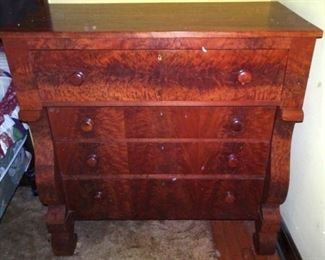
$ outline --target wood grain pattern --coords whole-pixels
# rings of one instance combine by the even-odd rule
[[[25,113],[27,112],[22,113],[21,118],[23,120],[30,121],[34,121],[40,118],[42,107],[41,101],[37,87],[34,83],[33,78],[32,70],[32,66],[29,62],[29,51],[25,40],[21,40],[6,38],[7,39],[3,42],[9,65],[11,73],[13,77],[13,82],[15,86],[15,91],[17,92],[17,96],[21,110],[29,112]]]
[[[76,180],[64,181],[65,189],[70,191],[67,195],[69,208],[75,211],[77,219],[230,219],[239,219],[243,218],[252,219],[256,218],[257,214],[260,197],[263,187],[263,181],[259,180],[241,181],[219,181],[212,179],[207,180],[182,178],[176,180],[167,177],[162,179],[134,179],[106,178],[99,181],[85,180]],[[236,198],[233,203],[224,202],[228,192],[232,192]]]
[[[99,139],[107,141],[124,138],[125,134],[124,125],[124,113],[123,109],[113,107],[101,108],[88,107],[70,108],[57,108],[53,107],[48,109],[48,114],[50,122],[52,133],[55,140],[71,140],[86,139],[90,140]],[[83,123],[89,119],[92,121],[92,129],[87,132],[82,129]]]
[[[286,63],[286,50],[259,50],[255,51],[247,50],[194,51],[99,51],[66,51],[37,51],[32,53],[34,66],[34,71],[42,99],[46,101],[99,101],[112,100],[125,101],[140,100],[144,101],[149,100],[187,100],[207,101],[266,100],[276,101],[281,99],[281,87],[284,75],[284,70]],[[237,78],[239,73],[242,69],[250,70],[253,76],[252,82],[243,86],[239,83]],[[77,86],[70,83],[75,72],[82,72],[85,76],[84,82]]]
[[[80,107],[73,108],[63,107],[58,108],[51,107],[48,111],[52,132],[54,139],[60,141],[75,140],[110,141],[118,139],[131,138],[226,138],[237,139],[242,138],[247,139],[252,138],[267,141],[271,137],[275,112],[275,107],[193,107],[189,106],[167,107],[162,107],[156,106],[154,107]],[[92,129],[88,132],[82,131],[82,125],[88,119],[92,120]],[[241,128],[237,129],[234,120],[238,120]],[[64,122],[61,118],[65,118]]]
[[[264,191],[263,200],[259,218],[256,222],[256,232],[254,236],[257,251],[261,254],[271,254],[275,252],[275,249],[277,240],[277,236],[280,229],[280,218],[279,207],[285,200],[288,191],[290,168],[290,148],[294,122],[287,122],[282,120],[280,108],[278,109],[274,128],[271,146],[271,153],[266,181],[266,185]]]
[[[213,142],[197,143],[190,142],[188,143],[128,143],[129,153],[129,165],[130,173],[137,174],[153,173],[162,174],[227,174],[232,175],[236,174],[245,175],[264,175],[265,167],[265,163],[268,156],[269,148],[267,144],[261,143],[253,144],[245,143],[223,143]],[[239,162],[237,167],[229,167],[229,155],[237,155]]]
[[[268,174],[269,178],[264,194],[265,194],[263,202],[266,205],[278,205],[283,203],[286,197],[288,189],[289,184],[290,164],[290,158],[291,142],[292,134],[294,126],[294,122],[286,122],[281,119],[280,111],[278,111],[276,117],[271,146],[271,155]]]
[[[150,142],[152,143],[128,143],[129,161],[129,167],[130,173],[139,174],[147,174],[151,173],[164,174],[196,174],[200,172],[197,166],[198,152],[198,145],[195,143],[156,143]]]
[[[203,108],[200,112],[200,119],[197,121],[200,127],[199,137],[210,138],[240,138],[268,140],[272,134],[273,124],[275,113],[274,107],[248,107],[239,106],[235,107],[215,107]],[[238,128],[235,123],[237,119],[242,127]]]
[[[211,174],[248,175],[257,175],[264,176],[266,170],[269,153],[269,145],[266,143],[250,143],[246,142],[228,143],[211,143],[199,144],[199,166],[202,174]],[[232,155],[238,162],[234,163],[230,160]]]
[[[73,232],[74,219],[250,219],[257,223],[254,238],[256,252],[269,255],[274,252],[279,226],[279,205],[285,200],[289,181],[290,144],[294,123],[303,120],[302,107],[315,39],[322,36],[322,31],[298,16],[277,2],[270,1],[265,3],[234,3],[70,5],[61,5],[45,6],[8,26],[0,27],[0,33],[9,61],[22,110],[21,115],[24,120],[39,121],[32,124],[35,138],[36,160],[36,177],[41,201],[49,205],[47,220],[54,253],[60,255],[73,254],[76,238]],[[256,255],[249,247],[239,248],[238,243],[233,243],[242,255],[228,253],[229,259],[266,259]],[[229,238],[229,233],[224,233],[223,241]],[[248,241],[243,231],[238,234]],[[44,107],[48,113],[40,113]]]
[[[64,203],[64,195],[61,184],[61,179],[59,174],[58,174],[54,148],[53,145],[50,129],[45,111],[43,111],[42,115],[40,120],[31,124],[31,130],[34,138],[35,166],[37,188],[41,202],[48,205],[58,205]]]
[[[286,61],[286,50],[261,50],[219,51],[207,50],[207,52],[201,51],[181,54],[177,51],[164,53],[161,54],[163,59],[161,71],[164,79],[162,90],[162,100],[204,100],[215,101],[222,100],[226,101],[239,100],[279,100]],[[251,83],[243,85],[239,82],[238,77],[241,70],[247,70],[251,72],[253,76]]]
[[[137,107],[135,108],[129,108],[125,109],[125,134],[127,138],[247,138],[254,137],[254,139],[269,140],[273,128],[274,108],[270,107],[178,107]],[[234,129],[234,119],[240,120],[241,129]]]
[[[201,115],[202,108],[186,107],[131,107],[125,109],[125,136],[128,138],[199,138],[199,122]]]
[[[284,87],[282,95],[282,102],[281,106],[285,109],[294,109],[298,110],[302,108],[303,103],[304,99],[305,91],[307,84],[310,66],[315,43],[314,39],[304,38],[292,42],[291,47],[289,52],[289,56],[287,68],[287,71],[284,82]]]
[[[77,175],[96,176],[129,174],[138,175],[161,174],[183,174],[187,175],[196,174],[202,175],[209,174],[241,175],[262,176],[265,174],[267,159],[269,155],[269,145],[266,143],[256,143],[204,142],[192,141],[180,142],[136,142],[128,142],[94,143],[79,143],[55,142],[55,149],[58,156],[58,163],[61,174],[66,175]],[[229,155],[235,155],[239,163],[235,167],[231,165]],[[87,159],[94,154],[96,158],[95,164],[87,165]]]
[[[58,164],[61,174],[66,175],[90,175],[88,176],[96,175],[119,174],[129,174],[128,165],[128,152],[126,143],[110,143],[106,144],[96,143],[64,143],[56,142],[55,147],[58,159]],[[92,166],[87,165],[87,159],[92,155],[96,155],[97,162]]]
[[[30,49],[37,50],[53,50],[57,49],[78,50],[97,50],[101,49],[106,50],[173,50],[201,50],[204,46],[207,50],[226,49],[275,49],[289,49],[291,44],[292,39],[276,37],[268,38],[225,38],[221,37],[215,38],[208,37],[208,35],[204,35],[201,37],[190,37],[185,35],[174,38],[167,34],[163,35],[160,37],[142,37],[138,34],[133,34],[128,37],[124,34],[115,33],[113,37],[102,33],[99,37],[86,35],[69,35],[69,37],[61,38],[58,37],[34,38],[29,39],[27,43]],[[94,46],[94,37],[96,37],[96,43]]]

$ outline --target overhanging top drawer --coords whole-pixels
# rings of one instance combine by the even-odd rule
[[[144,51],[131,50],[123,51],[91,50],[68,50],[32,51],[34,73],[40,92],[41,97],[43,101],[56,102],[73,101],[77,102],[88,101],[218,101],[279,101],[287,57],[287,50],[192,50],[182,51],[178,50]]]

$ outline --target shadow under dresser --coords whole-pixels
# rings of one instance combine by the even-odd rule
[[[123,219],[193,219],[216,220],[253,220],[256,224],[254,239],[257,252],[264,254],[274,254],[280,222],[279,205],[285,200],[289,181],[290,142],[294,124],[303,120],[302,107],[315,40],[323,35],[321,31],[277,2],[245,3],[144,4],[64,5],[41,6],[13,25],[0,28],[0,36],[4,44],[21,108],[21,118],[30,123],[35,142],[36,164],[36,177],[40,200],[48,206],[47,221],[48,230],[51,234],[53,252],[57,255],[72,255],[76,244],[74,220]]]

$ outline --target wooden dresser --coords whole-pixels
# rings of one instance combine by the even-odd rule
[[[41,201],[48,206],[47,225],[52,237],[52,246],[55,255],[72,255],[75,247],[74,221],[89,219],[193,219],[216,220],[252,220],[256,222],[255,243],[257,251],[262,254],[274,253],[280,221],[279,206],[285,199],[288,190],[290,146],[294,124],[303,120],[302,105],[315,41],[323,32],[276,2],[260,3],[73,5],[40,6],[15,24],[1,28],[0,36],[5,47],[21,107],[21,117],[32,124],[36,153],[36,178]]]

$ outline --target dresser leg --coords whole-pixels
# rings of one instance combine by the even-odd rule
[[[256,231],[254,235],[254,241],[255,249],[258,254],[267,255],[273,254],[275,253],[278,236],[278,233],[280,229],[280,216],[279,207],[269,207],[263,206],[261,210],[260,215],[258,220],[256,220],[255,225]]]
[[[73,255],[76,245],[77,240],[77,236],[74,232],[74,223],[73,212],[67,210],[64,204],[57,206],[49,206],[47,214],[47,225],[48,231],[51,235],[51,242],[53,253],[58,256],[66,256]]]

